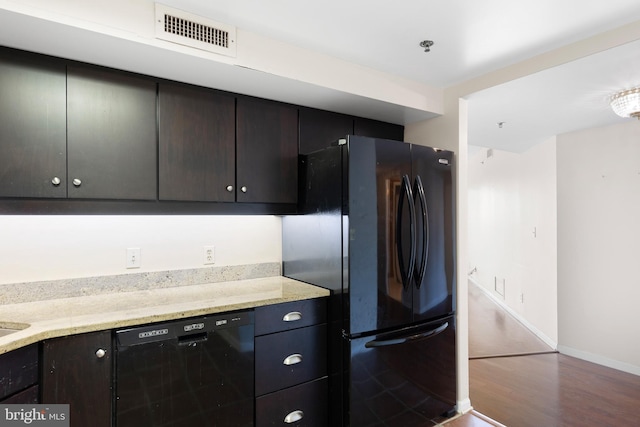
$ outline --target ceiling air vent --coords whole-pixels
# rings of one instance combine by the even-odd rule
[[[223,24],[192,14],[155,3],[155,14],[156,18],[155,27],[156,38],[191,47],[223,55],[235,57],[237,52],[235,43],[236,31],[234,26]]]

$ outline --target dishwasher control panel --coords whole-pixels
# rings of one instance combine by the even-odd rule
[[[137,345],[152,342],[185,338],[197,335],[206,334],[220,330],[237,327],[254,323],[254,315],[253,311],[239,311],[180,320],[176,320],[164,323],[157,323],[129,328],[116,331],[117,345],[123,347]]]

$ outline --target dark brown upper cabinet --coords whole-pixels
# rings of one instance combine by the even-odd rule
[[[67,71],[67,118],[68,198],[155,200],[157,196],[156,96],[156,82],[150,79],[96,67],[69,65]]]
[[[237,187],[236,198],[237,202],[295,204],[297,200],[298,110],[295,106],[253,98],[239,97],[237,101],[236,148],[237,157],[236,182]]]
[[[49,58],[45,61],[42,57],[18,51],[3,49],[0,53],[0,197],[59,198],[66,198],[66,70],[64,62]]]
[[[404,139],[404,126],[395,124],[357,117],[354,120],[354,134],[357,135],[376,138],[403,141]]]
[[[204,88],[174,83],[165,82],[159,84],[159,199],[164,200],[235,202],[235,97],[224,93]]]
[[[307,154],[336,144],[339,139],[353,133],[353,117],[346,115],[327,111],[308,108],[301,108],[299,114],[300,148],[300,154]]]
[[[0,49],[0,213],[56,214],[91,213],[121,214],[125,213],[241,213],[282,214],[294,211],[297,200],[298,153],[305,154],[327,147],[349,134],[403,140],[403,126],[175,82],[121,71],[8,48]]]

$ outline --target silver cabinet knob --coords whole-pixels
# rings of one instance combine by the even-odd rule
[[[232,192],[233,191],[233,187],[232,185],[228,185],[226,188],[226,189],[228,192]]]
[[[51,181],[52,184],[57,187],[58,186],[60,185],[61,181],[59,177],[54,177]]]
[[[82,183],[81,179],[75,178],[72,182],[75,187],[79,187]]]
[[[244,193],[248,192],[247,191],[247,187],[246,186],[242,186],[244,187],[241,187],[241,191]]]
[[[106,354],[106,350],[99,348],[95,353],[97,358],[103,358]]]

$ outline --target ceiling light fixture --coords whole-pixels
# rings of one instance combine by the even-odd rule
[[[610,100],[610,104],[614,112],[621,117],[634,117],[640,120],[640,86],[635,88],[619,92],[611,96]]]
[[[434,42],[430,40],[422,40],[424,41],[420,42],[420,47],[424,48],[424,52],[430,52],[430,48],[434,45]]]

